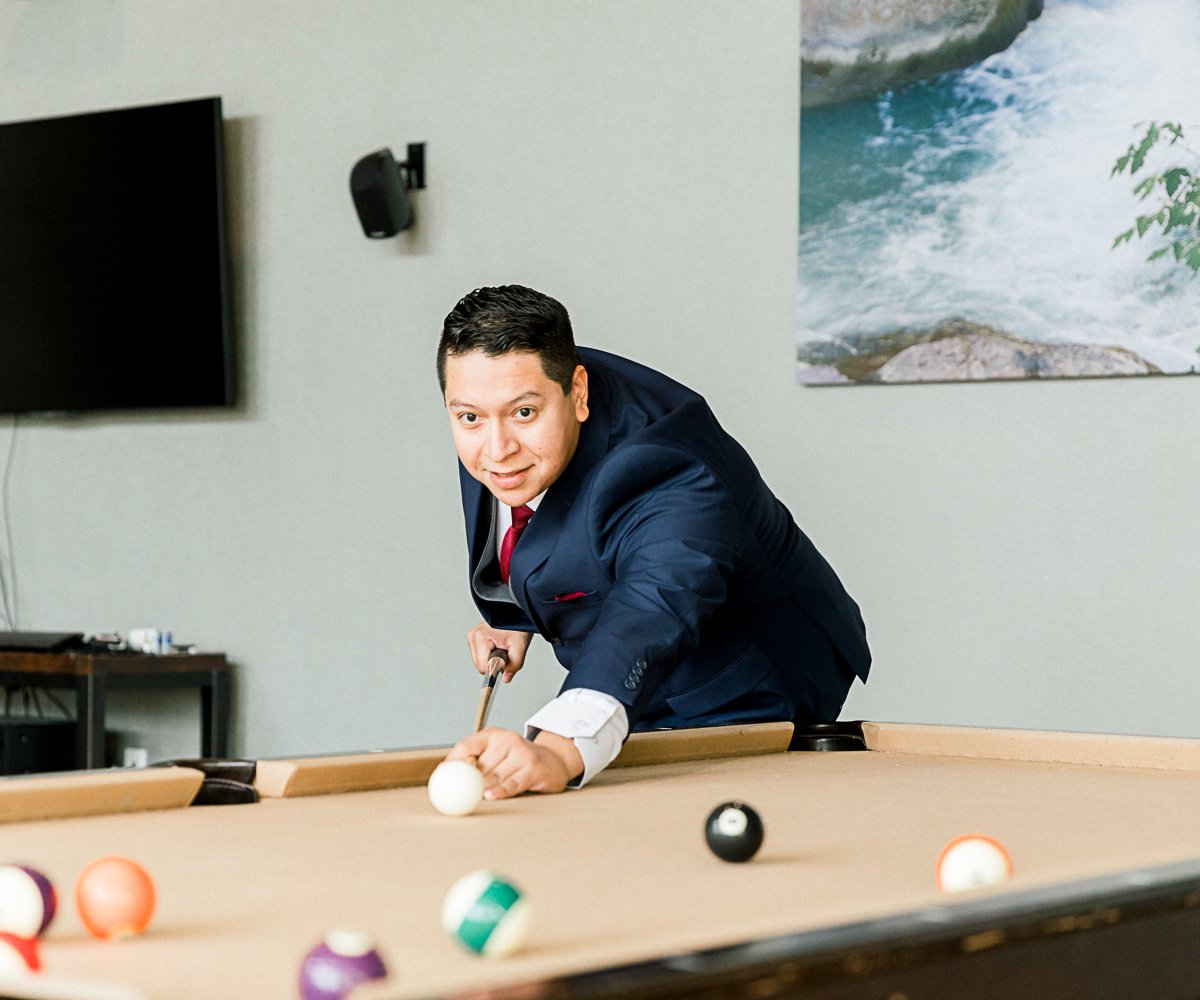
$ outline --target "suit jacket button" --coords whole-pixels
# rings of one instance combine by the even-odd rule
[[[624,687],[629,690],[633,690],[637,688],[638,684],[636,680],[631,676],[624,681]]]

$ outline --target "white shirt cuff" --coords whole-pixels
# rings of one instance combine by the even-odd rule
[[[567,785],[573,789],[586,784],[612,762],[618,754],[629,730],[627,714],[623,705],[610,695],[590,689],[576,688],[564,692],[533,715],[526,723],[526,738],[532,740],[540,731],[544,730],[572,740],[584,763],[583,774]]]

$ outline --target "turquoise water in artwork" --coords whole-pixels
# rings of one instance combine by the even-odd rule
[[[1182,164],[1200,173],[1200,0],[1047,0],[1043,13],[1005,50],[969,68],[869,100],[803,111],[801,127],[801,208],[798,262],[798,341],[832,343],[856,335],[932,326],[956,315],[1035,340],[1125,347],[1168,372],[1200,371],[1200,277],[1173,261],[1146,262],[1152,238],[1111,250],[1112,239],[1148,208],[1131,191],[1142,175],[1110,177],[1112,165],[1151,120],[1180,122],[1190,149],[1160,147],[1148,165]]]

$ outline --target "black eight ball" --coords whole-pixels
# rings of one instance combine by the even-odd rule
[[[761,818],[753,808],[741,801],[729,801],[718,806],[709,814],[705,828],[705,839],[709,848],[721,859],[730,862],[744,862],[753,857],[762,845],[764,837],[764,828]]]

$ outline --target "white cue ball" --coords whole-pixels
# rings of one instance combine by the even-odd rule
[[[1003,882],[1013,874],[1013,864],[1005,847],[993,838],[978,834],[969,834],[952,839],[942,851],[936,866],[937,883],[944,892],[955,893],[994,885]]]
[[[431,774],[427,788],[430,801],[439,813],[449,816],[462,816],[473,812],[482,801],[484,790],[484,779],[477,767],[466,761],[454,760],[441,762]]]

